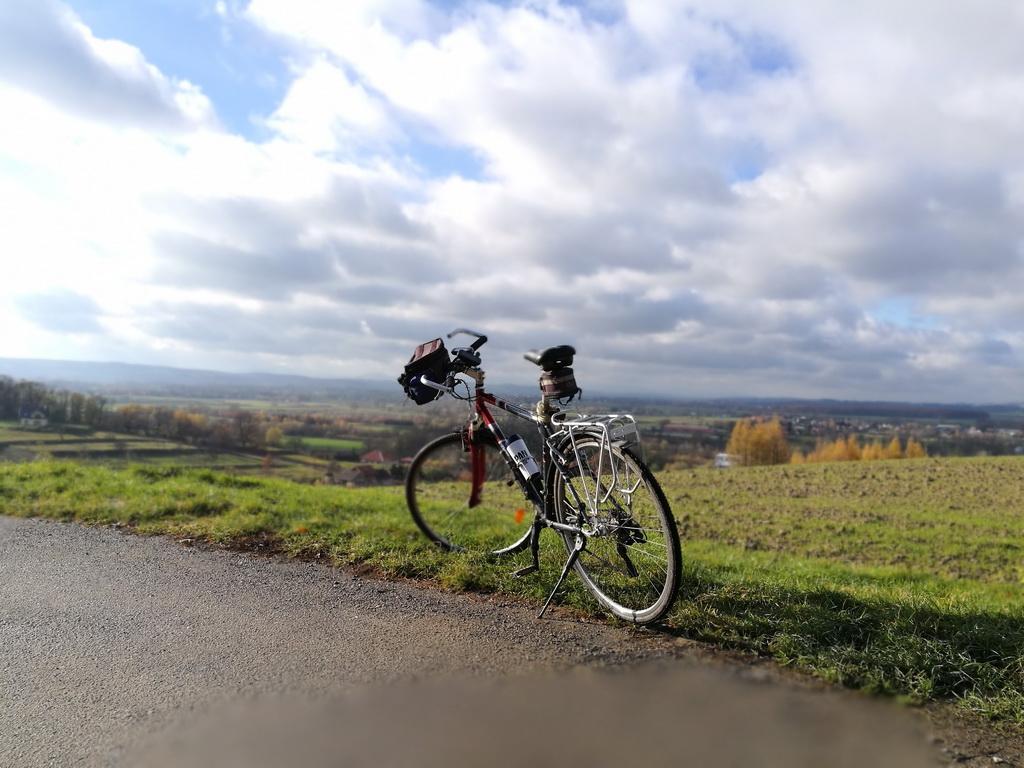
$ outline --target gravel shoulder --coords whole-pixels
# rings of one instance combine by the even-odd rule
[[[322,565],[186,547],[173,540],[54,522],[0,517],[0,766],[152,766],[399,765],[471,766],[500,754],[504,765],[591,761],[599,765],[642,759],[649,765],[686,765],[841,766],[993,765],[993,757],[1024,767],[1021,736],[963,721],[942,707],[929,714],[833,689],[782,671],[656,632],[628,630],[559,613],[539,622],[532,607],[496,597],[449,594],[423,585],[385,581]]]

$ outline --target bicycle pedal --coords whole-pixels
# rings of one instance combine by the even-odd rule
[[[530,565],[523,568],[517,570],[513,572],[513,575],[518,578],[520,578],[531,574],[539,570],[539,566],[535,565]]]

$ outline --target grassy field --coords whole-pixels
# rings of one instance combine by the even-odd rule
[[[301,440],[303,446],[308,449],[318,451],[332,451],[341,452],[358,453],[366,450],[366,446],[362,441],[324,438],[304,437]]]
[[[948,699],[995,720],[1024,723],[1024,572],[1019,558],[1024,544],[1024,459],[991,458],[876,462],[668,472],[660,475],[684,536],[684,566],[680,600],[667,621],[670,632],[766,656],[834,682],[919,702]],[[444,553],[429,545],[409,519],[400,488],[350,489],[319,487],[170,466],[99,467],[56,461],[0,464],[0,513],[134,526],[140,533],[160,533],[240,547],[257,547],[333,563],[368,563],[391,575],[432,579],[449,589],[499,590],[541,602],[551,588],[562,561],[555,535],[545,532],[541,574],[517,580],[509,572],[525,563],[523,554],[499,561]],[[581,612],[597,612],[597,606],[573,576],[556,602]]]
[[[128,435],[79,427],[59,431],[54,427],[42,430],[27,429],[11,422],[0,422],[0,461],[72,460],[87,465],[120,468],[136,465],[159,467],[186,467],[226,471],[238,475],[273,476],[299,482],[313,482],[324,475],[330,465],[330,460],[277,449],[272,450],[269,465],[266,460],[267,453],[204,449],[185,443],[138,435]],[[325,441],[317,450],[352,450],[362,445],[359,441]]]

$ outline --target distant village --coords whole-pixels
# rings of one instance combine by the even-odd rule
[[[942,454],[942,443],[972,442],[976,443],[996,441],[1005,444],[1003,453],[1021,453],[1024,449],[1024,429],[1017,426],[1003,426],[993,422],[987,425],[950,423],[926,423],[910,421],[901,423],[891,423],[865,419],[826,419],[800,416],[782,421],[787,434],[796,437],[818,437],[827,439],[850,434],[863,435],[867,437],[888,437],[892,436],[913,437],[923,443],[932,445]]]

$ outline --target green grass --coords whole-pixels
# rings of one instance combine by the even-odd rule
[[[61,443],[63,439],[59,433],[41,430],[35,431],[23,427],[11,426],[4,426],[0,425],[0,443]]]
[[[987,459],[948,459],[866,462],[670,473],[661,476],[667,495],[688,538],[708,553],[726,550],[775,552],[828,563],[908,568],[917,574],[1005,585],[1017,600],[1024,572],[1024,460],[1006,457]]]
[[[915,702],[950,698],[987,717],[1024,723],[1024,589],[1020,556],[1024,541],[1024,460],[1004,458],[869,462],[665,474],[663,480],[684,536],[684,596],[671,621],[688,635],[766,654],[844,685],[900,696]]]
[[[325,451],[348,452],[360,452],[366,449],[363,441],[323,438],[303,437],[302,442],[305,447],[312,450]]]
[[[56,426],[38,430],[22,427],[14,422],[0,422],[0,461],[70,460],[86,464],[122,469],[135,464],[157,467],[181,466],[228,471],[237,474],[271,475],[299,482],[311,483],[321,477],[328,466],[326,460],[305,455],[273,449],[273,460],[269,470],[264,464],[265,452],[244,453],[235,451],[211,450],[163,438],[123,434],[80,427],[67,427],[62,433]],[[327,448],[336,445],[335,449],[352,449],[363,445],[358,441],[324,441]]]
[[[918,702],[949,700],[993,719],[1024,724],[1024,588],[1020,557],[1024,541],[1024,459],[1003,458],[835,464],[664,473],[660,475],[684,536],[684,567],[680,599],[668,619],[666,631],[766,656],[836,683]],[[526,553],[500,560],[444,553],[429,544],[409,519],[401,488],[351,489],[297,485],[284,480],[251,478],[173,466],[87,467],[68,462],[45,461],[25,464],[0,463],[0,512],[11,515],[43,516],[92,524],[128,524],[145,533],[161,533],[242,547],[256,543],[284,553],[335,563],[367,563],[390,575],[431,579],[449,589],[497,590],[541,602],[551,588],[564,556],[553,533],[544,532],[541,574],[516,580],[510,571],[525,564]],[[582,612],[597,613],[599,608],[572,576],[556,602]]]
[[[308,456],[301,454],[292,454],[284,454],[290,462],[303,465],[323,471],[331,464],[326,460]]]

